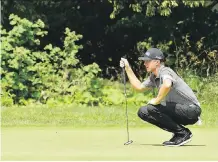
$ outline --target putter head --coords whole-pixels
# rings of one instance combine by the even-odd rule
[[[132,143],[133,141],[131,139],[129,142],[128,140],[125,144],[124,142],[124,145],[128,145]]]

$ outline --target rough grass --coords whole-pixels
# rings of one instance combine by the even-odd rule
[[[62,105],[51,107],[44,105],[32,105],[28,106],[24,106],[16,107],[18,106],[10,107],[2,107],[2,127],[29,126],[59,126],[82,127],[123,127],[126,125],[125,106],[115,107],[88,107],[73,105]],[[202,105],[203,113],[202,112],[203,125],[208,126],[218,126],[218,110],[208,105]],[[140,127],[145,125],[145,122],[138,118],[137,113],[139,106],[128,106],[129,125],[132,127]]]
[[[126,122],[125,111],[125,104],[118,106],[92,107],[84,106],[79,106],[74,104],[68,105],[70,104],[60,105],[51,104],[49,105],[33,105],[23,106],[1,107],[2,123],[2,127],[15,126],[60,126],[83,127],[99,127],[103,126],[112,127],[116,127],[125,126]],[[185,76],[186,81],[192,88],[196,90],[196,94],[201,104],[202,112],[203,125],[208,126],[217,126],[218,124],[218,74],[212,77],[203,79],[195,76],[189,75]],[[130,126],[135,127],[140,127],[146,124],[137,117],[137,112],[140,106],[133,106],[132,102],[130,97],[128,95],[128,107]],[[116,83],[117,88],[123,88],[123,85]],[[140,97],[151,98],[151,96],[144,94],[145,96],[141,95]],[[130,89],[129,84],[128,85],[128,89]],[[139,97],[135,97],[136,100]]]
[[[86,107],[74,105],[66,105],[51,107],[44,105],[36,106],[24,106],[18,107],[14,106],[14,107],[3,108],[2,113],[2,127],[13,126],[60,126],[83,127],[88,127],[92,126],[96,127],[103,126],[120,126],[125,125],[125,109],[122,107]],[[142,124],[140,120],[136,118],[137,107],[129,107],[129,116],[131,125]]]

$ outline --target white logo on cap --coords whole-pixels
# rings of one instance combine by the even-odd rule
[[[150,52],[148,52],[144,53],[148,56],[150,56]]]
[[[161,57],[157,56],[154,58],[161,59]]]

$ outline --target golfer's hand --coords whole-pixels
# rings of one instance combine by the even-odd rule
[[[129,68],[130,66],[128,60],[124,58],[121,58],[120,63],[120,67],[123,67],[121,68],[125,67],[125,69]]]
[[[152,105],[156,105],[161,104],[155,99],[157,98],[154,98],[152,99],[147,103]]]

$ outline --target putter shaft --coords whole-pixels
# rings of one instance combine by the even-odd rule
[[[128,117],[128,113],[127,104],[127,100],[126,85],[126,81],[125,70],[126,69],[122,68],[123,75],[124,89],[125,101],[126,113],[126,117],[127,131],[127,140],[129,140],[125,143],[124,144],[124,145],[128,145],[132,143],[134,141],[130,140],[129,139],[129,132]]]

